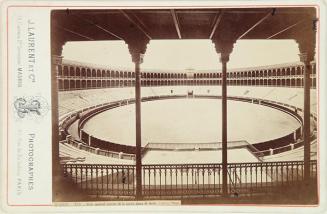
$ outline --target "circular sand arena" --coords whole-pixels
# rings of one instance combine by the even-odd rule
[[[142,147],[149,143],[209,143],[221,141],[221,100],[217,99],[169,99],[145,102],[142,102]],[[244,140],[252,144],[266,141],[282,137],[291,133],[300,127],[300,123],[294,118],[288,114],[278,110],[268,107],[250,103],[237,101],[228,101],[228,141]],[[97,138],[116,143],[127,145],[135,146],[135,105],[131,104],[103,112],[91,118],[84,126],[84,131]]]

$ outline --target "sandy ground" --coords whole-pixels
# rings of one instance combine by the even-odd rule
[[[166,100],[146,102],[142,103],[142,145],[144,146],[148,143],[200,143],[217,142],[221,141],[221,101],[209,99],[179,99],[175,100]],[[292,117],[287,114],[271,108],[263,106],[248,103],[233,101],[228,101],[228,141],[241,140],[245,140],[251,143],[255,143],[269,140],[284,136],[290,133],[301,125]],[[85,125],[84,130],[89,133],[99,138],[113,142],[128,145],[135,145],[135,105],[129,105],[107,111],[97,115],[90,120]]]

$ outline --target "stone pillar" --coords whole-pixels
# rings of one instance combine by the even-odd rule
[[[135,154],[136,160],[136,199],[138,200],[142,198],[142,165],[141,142],[141,78],[140,65],[143,61],[143,57],[145,53],[146,49],[146,45],[148,44],[149,40],[145,39],[137,39],[139,40],[127,41],[130,54],[135,65],[135,103],[136,125],[136,150]]]

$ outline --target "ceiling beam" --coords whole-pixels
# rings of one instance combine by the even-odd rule
[[[266,38],[266,39],[270,39],[288,30],[294,27],[304,21],[302,20],[301,20],[297,22],[296,23],[291,25],[287,27],[272,35]]]
[[[92,41],[96,40],[92,38],[79,33],[74,31],[58,25],[55,25],[56,28],[63,30],[70,33],[78,36],[85,39]]]
[[[177,15],[174,9],[172,9],[170,10],[172,15],[173,19],[177,34],[178,34],[179,39],[180,39],[182,38],[181,33],[179,20]]]
[[[241,39],[254,29],[255,27],[259,25],[265,20],[269,17],[274,15],[276,10],[277,9],[273,9],[273,10],[269,12],[263,17],[252,26],[250,28],[237,38],[237,40]]]
[[[209,38],[210,39],[212,39],[213,35],[214,35],[217,28],[222,18],[223,14],[223,12],[220,12],[219,15],[217,11],[215,18],[214,24],[211,30],[211,32]]]
[[[132,23],[141,31],[142,31],[145,36],[149,39],[151,40],[152,39],[148,32],[143,28],[145,27],[143,27],[129,15],[123,10],[120,10],[121,13]]]
[[[82,17],[75,14],[71,14],[73,15],[77,18],[84,21],[85,22],[92,25],[108,34],[111,36],[115,37],[115,38],[120,40],[124,40],[123,38],[119,36],[107,29],[103,27],[98,24],[97,24],[92,21]]]

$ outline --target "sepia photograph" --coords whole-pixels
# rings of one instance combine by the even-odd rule
[[[61,8],[51,10],[50,24],[51,62],[52,170],[52,190],[53,202],[120,201],[157,201],[188,205],[226,204],[245,205],[319,205],[319,176],[318,105],[319,69],[318,65],[319,43],[317,38],[319,14],[315,6],[276,6],[192,7],[184,7],[94,8]]]

